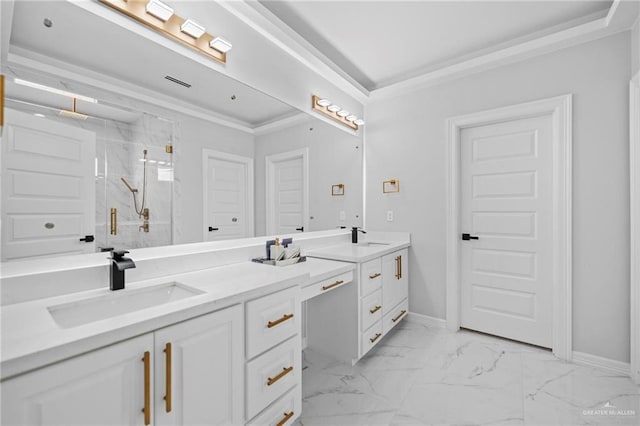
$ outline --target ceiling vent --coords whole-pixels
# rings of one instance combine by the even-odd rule
[[[188,88],[192,87],[192,85],[190,84],[175,78],[171,76],[168,75],[164,78],[172,82]]]

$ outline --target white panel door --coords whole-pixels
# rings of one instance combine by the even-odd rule
[[[546,347],[552,347],[553,234],[552,147],[552,117],[548,115],[464,129],[461,132],[461,216],[461,231],[479,239],[462,240],[461,259],[461,326],[467,328]]]
[[[46,367],[2,382],[1,386],[2,404],[1,424],[7,425],[144,425],[143,409],[145,392],[144,383],[145,374],[143,358],[144,354],[153,348],[153,335],[147,334]],[[151,369],[149,380],[153,381]]]
[[[249,237],[253,236],[253,215],[249,213],[253,207],[249,205],[249,198],[254,196],[249,194],[249,174],[247,162],[237,160],[208,157],[206,167],[206,174],[207,178],[205,200],[206,200],[205,225],[206,236],[205,241],[210,241]]]
[[[8,109],[3,129],[2,158],[2,261],[41,256],[95,252],[94,243],[80,240],[88,235],[94,236],[95,230],[95,133],[69,125]]]
[[[243,325],[241,304],[236,306],[174,325],[155,332],[155,425],[227,425],[243,423],[244,384],[243,375],[244,360],[243,351]],[[167,365],[169,358],[172,362]]]
[[[303,232],[308,226],[308,161],[306,157],[306,150],[274,155],[267,158],[267,183],[269,187],[267,193],[267,212],[268,222],[267,233],[273,235],[288,234]]]

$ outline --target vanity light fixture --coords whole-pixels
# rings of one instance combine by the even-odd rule
[[[207,31],[204,27],[191,19],[187,19],[180,27],[180,30],[184,33],[196,39],[200,38]]]
[[[149,0],[145,7],[146,12],[151,15],[159,19],[164,22],[168,21],[174,14],[174,10],[169,6],[158,0]]]
[[[357,131],[360,125],[364,124],[364,120],[360,120],[362,124],[358,124],[358,117],[343,109],[339,106],[331,103],[328,99],[319,97],[315,95],[312,95],[312,110],[322,114],[356,131]]]
[[[170,7],[158,0],[143,1],[139,0],[97,0],[101,3],[135,20],[151,29],[216,61],[225,64],[227,53],[232,47],[231,43],[225,40],[207,33],[205,28],[193,20],[181,17]]]
[[[356,119],[354,120],[354,124],[355,124],[359,126],[366,124],[364,123],[366,122],[362,119]]]
[[[46,91],[60,95],[96,104],[98,103],[97,99],[81,95],[76,94],[44,85],[40,84],[17,78],[14,78],[14,83],[24,86],[34,88],[40,90]]]
[[[231,50],[233,45],[229,42],[219,37],[216,37],[209,43],[210,47],[223,53],[225,53]]]

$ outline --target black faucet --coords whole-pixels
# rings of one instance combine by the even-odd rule
[[[366,231],[363,230],[358,228],[359,227],[352,227],[352,243],[357,244],[358,242],[358,232],[360,232],[364,234],[366,234]]]
[[[120,251],[113,250],[111,259],[110,280],[110,288],[112,291],[124,289],[125,287],[125,281],[124,272],[126,269],[135,268],[136,266],[133,260],[123,256],[129,252],[124,250]]]

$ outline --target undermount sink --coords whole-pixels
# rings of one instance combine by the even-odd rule
[[[390,245],[390,243],[380,242],[369,242],[363,241],[365,242],[361,242],[357,243],[358,246],[369,247],[381,246],[385,246]]]
[[[50,314],[58,325],[64,328],[74,327],[101,320],[173,302],[198,295],[205,292],[177,282],[170,282],[143,289],[121,290],[92,298],[47,307]]]

